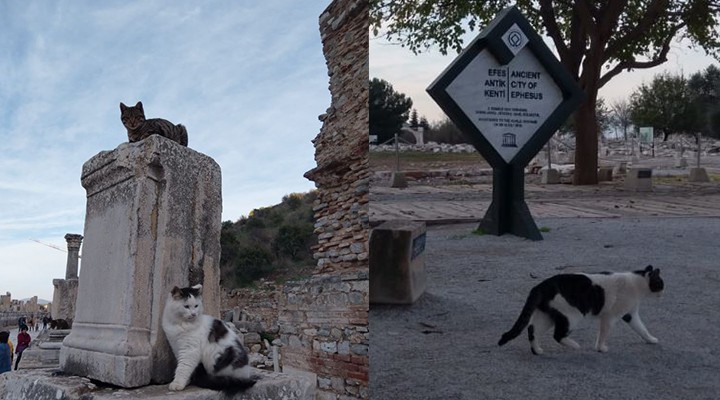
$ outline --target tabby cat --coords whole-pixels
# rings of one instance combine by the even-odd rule
[[[648,343],[657,343],[658,339],[652,336],[645,327],[638,313],[640,300],[652,294],[660,294],[664,288],[664,283],[660,276],[660,270],[648,265],[644,270],[630,272],[591,274],[562,274],[546,279],[531,290],[519,317],[511,329],[503,334],[498,344],[500,346],[517,337],[527,325],[532,354],[540,355],[543,351],[536,335],[554,327],[554,340],[569,347],[579,349],[578,343],[568,337],[572,330],[583,317],[589,314],[600,319],[600,327],[595,346],[596,351],[605,352],[609,349],[606,343],[610,329],[621,317],[639,335]]]
[[[251,377],[247,353],[236,333],[227,327],[224,322],[203,313],[202,295],[202,284],[191,287],[183,288],[174,287],[167,299],[163,313],[162,326],[177,361],[174,379],[169,386],[169,390],[181,391],[191,382],[197,386],[233,393],[254,386],[257,377]]]
[[[135,106],[131,107],[126,106],[121,101],[120,105],[121,113],[121,120],[127,129],[129,142],[138,142],[154,134],[157,134],[172,140],[184,146],[188,146],[188,137],[186,128],[180,124],[174,125],[170,122],[164,119],[146,119],[143,108],[142,102],[138,102]]]

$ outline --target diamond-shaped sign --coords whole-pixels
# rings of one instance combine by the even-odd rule
[[[445,70],[430,86],[427,91],[459,129],[464,133],[495,170],[493,203],[484,220],[491,218],[498,227],[490,229],[498,234],[520,230],[521,236],[542,238],[529,215],[517,216],[506,210],[505,202],[524,204],[523,185],[521,173],[510,171],[524,168],[581,102],[582,94],[576,83],[517,9],[510,7],[502,11]],[[528,216],[533,227],[517,228],[518,221],[526,221]],[[490,212],[503,214],[491,216]],[[536,231],[527,234],[523,230]],[[501,178],[508,182],[498,182]]]

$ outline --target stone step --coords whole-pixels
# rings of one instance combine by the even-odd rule
[[[272,399],[295,400],[314,400],[316,395],[315,382],[298,376],[279,373],[262,372],[258,370],[253,372],[263,378],[246,391],[230,397],[221,392],[189,386],[181,392],[168,391],[168,385],[151,385],[133,389],[122,389],[114,387],[102,387],[90,381],[90,379],[76,376],[58,375],[57,369],[35,369],[33,370],[23,370],[0,374],[0,399],[32,400],[39,399],[92,400],[140,399],[149,400],[225,400],[229,399],[240,400],[259,400]]]

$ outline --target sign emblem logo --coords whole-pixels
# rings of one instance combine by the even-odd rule
[[[502,34],[502,39],[505,44],[512,53],[516,55],[525,47],[529,40],[517,24],[513,24],[503,36]]]
[[[521,45],[523,40],[522,39],[521,33],[517,31],[511,31],[508,37],[508,41],[511,47],[517,47]]]

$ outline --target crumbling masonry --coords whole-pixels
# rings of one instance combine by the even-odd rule
[[[319,118],[324,123],[315,141],[317,167],[304,175],[317,184],[318,195],[315,205],[315,230],[319,240],[313,252],[317,262],[317,273],[309,280],[286,285],[279,299],[279,321],[284,369],[306,372],[318,381],[318,399],[368,398],[368,228],[369,174],[368,165],[368,2],[361,0],[335,0],[319,17],[321,36],[330,79],[331,105]]]

